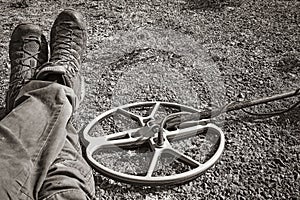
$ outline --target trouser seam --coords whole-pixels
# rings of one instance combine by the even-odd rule
[[[22,195],[23,194],[28,198],[32,200],[34,200],[31,196],[24,191],[21,190]],[[22,186],[22,188],[23,188],[23,187]]]
[[[47,135],[47,136],[44,140],[42,145],[41,146],[40,151],[38,153],[37,157],[40,157],[42,152],[43,152],[44,147],[45,149],[46,142],[49,138],[49,134],[54,128],[57,123],[58,120],[60,115],[61,115],[61,111],[64,105],[59,105],[59,106],[58,110],[55,111],[54,116],[54,121],[53,126],[51,121],[49,125],[48,123],[48,127],[50,127],[52,128],[48,131],[47,132],[48,128],[45,131]],[[34,162],[35,166],[36,166],[37,161]]]

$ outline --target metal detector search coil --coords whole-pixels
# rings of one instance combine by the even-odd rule
[[[225,139],[224,134],[220,128],[212,123],[208,120],[199,120],[196,124],[185,122],[181,124],[180,121],[174,127],[166,127],[167,120],[186,114],[201,113],[196,109],[176,103],[164,102],[140,102],[125,105],[112,109],[100,115],[93,120],[85,127],[81,133],[81,140],[85,149],[87,160],[95,169],[104,175],[115,180],[132,184],[156,186],[166,185],[181,184],[194,179],[198,177],[213,166],[220,157],[224,149],[225,143]],[[201,155],[194,155],[197,153],[196,149],[202,145],[199,141],[204,141],[214,150],[209,150],[206,157],[202,159]],[[110,165],[105,160],[104,155],[108,154],[117,155],[117,161]],[[189,153],[182,152],[180,148],[176,149],[178,144],[185,144],[188,151],[194,148],[192,157]],[[131,155],[123,159],[121,155],[123,151],[127,152]],[[166,169],[167,173],[160,173],[164,168],[163,164],[167,164]],[[129,170],[129,173],[124,170],[118,170],[123,166]],[[177,168],[182,165],[184,170],[182,172]],[[108,124],[114,128],[107,128]],[[131,164],[135,164],[137,166],[130,167]],[[169,166],[176,166],[174,170]],[[135,126],[128,125],[132,122]]]

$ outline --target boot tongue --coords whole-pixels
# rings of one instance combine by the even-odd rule
[[[35,52],[39,52],[40,48],[40,44],[38,43],[38,39],[33,38],[29,38],[27,39],[23,39],[29,41],[25,43],[23,47],[25,49],[23,50],[32,54],[37,53]]]

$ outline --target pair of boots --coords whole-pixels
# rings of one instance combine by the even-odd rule
[[[84,89],[83,85],[84,85],[81,75],[81,62],[83,53],[85,52],[87,37],[86,25],[82,15],[74,10],[68,9],[60,13],[56,19],[51,29],[50,38],[50,60],[49,57],[49,48],[46,39],[39,26],[32,24],[21,24],[16,27],[12,34],[9,46],[9,56],[11,64],[11,72],[9,86],[6,97],[6,113],[9,113],[15,106],[15,101],[22,87],[31,80],[53,81],[72,88],[80,101],[83,99]]]

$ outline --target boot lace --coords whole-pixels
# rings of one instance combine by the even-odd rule
[[[12,106],[13,102],[19,93],[21,88],[23,87],[25,83],[29,82],[32,78],[33,77],[32,75],[35,71],[38,66],[42,64],[37,55],[41,53],[41,43],[38,38],[29,36],[29,37],[24,39],[24,43],[23,44],[22,49],[14,53],[19,53],[24,56],[21,57],[23,58],[16,58],[18,59],[18,63],[14,68],[11,72],[10,80],[9,85],[9,89],[7,92],[6,99],[7,107],[7,111],[9,111]],[[34,42],[38,44],[38,50],[32,52],[26,49],[26,44],[32,43],[30,42]],[[25,62],[31,59],[33,59],[36,61],[36,65],[31,65],[31,62]]]
[[[32,78],[28,78],[27,73],[34,73],[35,70],[37,66],[41,65],[41,61],[39,60],[38,55],[40,53],[40,47],[39,49],[37,52],[33,53],[27,50],[26,51],[25,45],[31,42],[35,42],[38,43],[39,48],[41,45],[40,42],[37,38],[33,37],[29,37],[29,38],[24,39],[24,44],[21,51],[24,55],[22,59],[21,57],[19,60],[19,64],[16,66],[16,70],[12,70],[12,71],[11,77],[13,77],[11,81],[10,80],[10,85],[12,86],[16,84],[22,84],[29,81]],[[25,62],[30,59],[34,59],[37,63],[38,64],[34,66],[30,65],[30,62]],[[33,76],[28,76],[31,77]]]
[[[55,64],[64,64],[67,66],[67,70],[70,74],[67,75],[75,76],[76,72],[78,72],[79,71],[78,62],[74,52],[72,51],[73,35],[74,26],[72,22],[62,22],[56,26],[56,32],[55,41],[52,47],[53,51],[51,62]]]

